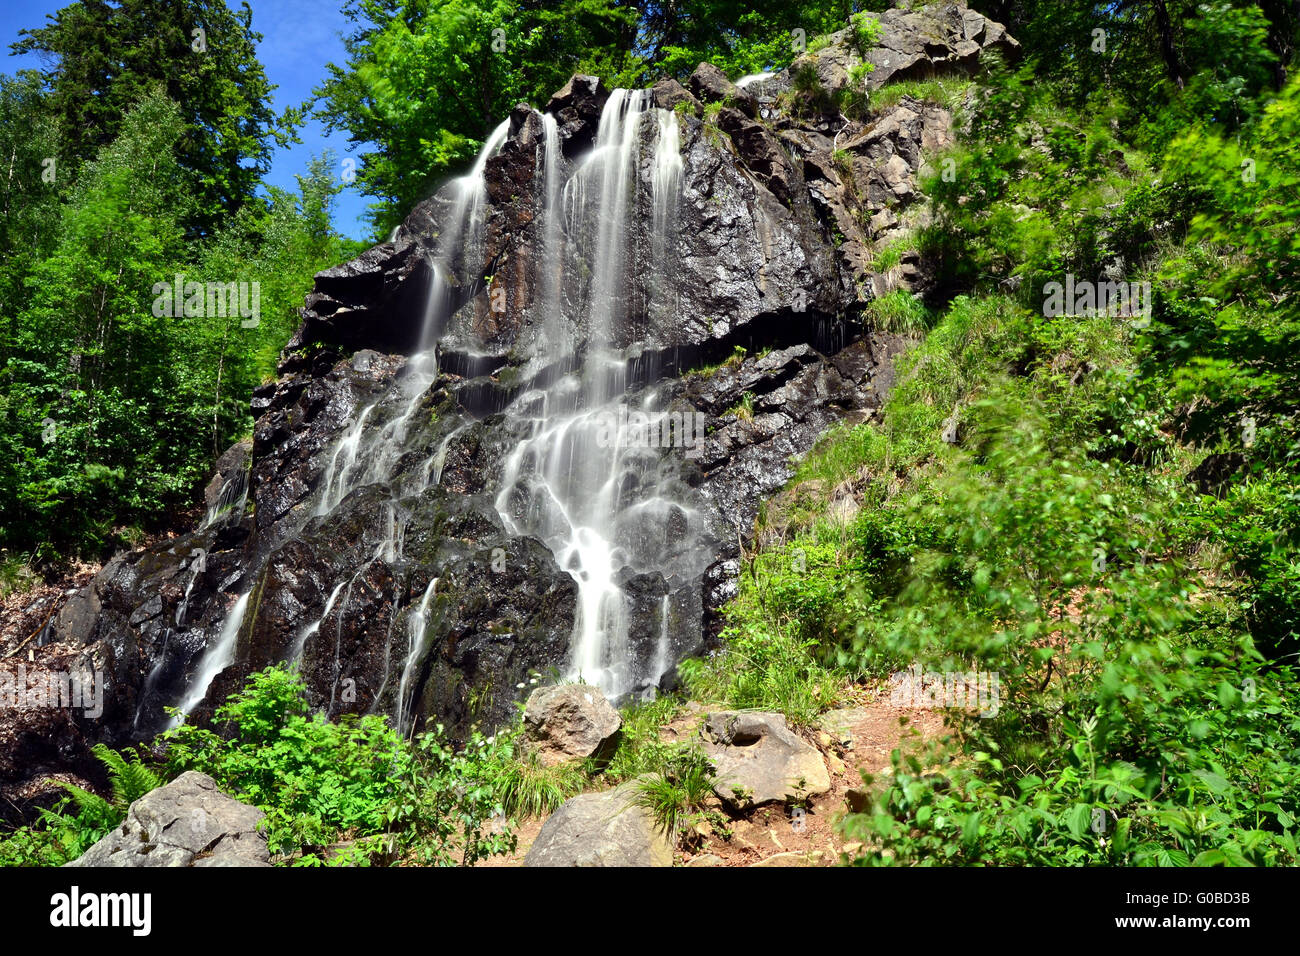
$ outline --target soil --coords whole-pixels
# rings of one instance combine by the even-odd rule
[[[887,686],[862,689],[833,713],[852,738],[848,748],[833,734],[813,728],[802,735],[821,752],[830,772],[831,790],[811,800],[801,817],[786,806],[770,805],[757,808],[747,816],[727,821],[728,833],[703,824],[686,849],[679,847],[674,856],[678,866],[831,866],[840,863],[843,855],[858,849],[839,832],[839,823],[847,812],[846,795],[851,788],[864,788],[863,774],[878,774],[891,768],[891,751],[916,752],[928,741],[939,739],[947,732],[942,712],[890,704]],[[545,817],[523,821],[519,827],[516,851],[479,862],[477,866],[520,866],[545,822]],[[709,708],[691,701],[660,733],[665,739],[679,742],[694,738]]]

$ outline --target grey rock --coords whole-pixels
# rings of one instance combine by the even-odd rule
[[[752,95],[733,84],[719,68],[709,63],[700,63],[688,79],[688,85],[692,93],[704,102],[722,102],[734,107],[751,118],[758,117],[757,104]]]
[[[611,755],[621,724],[621,717],[597,687],[583,684],[567,684],[540,688],[532,692],[527,701],[524,713],[525,728],[544,764],[553,765],[571,760]]]
[[[1019,54],[1019,45],[1001,25],[958,3],[933,3],[910,10],[894,8],[877,15],[882,30],[878,43],[863,56],[856,49],[849,28],[832,34],[828,44],[795,60],[790,69],[791,74],[811,66],[824,90],[832,94],[848,84],[851,69],[865,61],[875,68],[865,77],[865,89],[874,91],[893,79],[922,79],[943,74],[969,72],[977,67],[982,52],[996,50],[1011,60]]]
[[[211,777],[191,770],[132,803],[123,822],[68,867],[113,867],[270,866],[266,839],[256,828],[266,814],[221,792]]]
[[[636,804],[636,783],[630,782],[610,791],[577,796],[569,799],[547,819],[525,858],[525,867],[604,867],[645,866],[663,867],[672,866],[672,848],[647,809]]]
[[[673,110],[681,103],[688,104],[693,114],[698,114],[701,106],[700,101],[676,80],[671,78],[665,78],[655,83],[653,87],[654,105],[660,108]]]
[[[704,749],[716,766],[714,791],[732,811],[744,811],[764,804],[801,799],[827,792],[831,785],[829,774],[819,752],[790,731],[783,715],[774,713],[720,712],[709,715],[701,730]]]

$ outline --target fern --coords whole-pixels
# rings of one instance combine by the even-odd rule
[[[114,806],[124,811],[137,799],[165,784],[165,779],[145,764],[139,752],[128,749],[121,752],[114,751],[103,744],[96,744],[92,751],[95,755],[109,770]]]
[[[111,829],[120,819],[122,813],[107,800],[76,785],[63,781],[53,782],[68,792],[73,803],[86,819],[102,824]],[[42,811],[47,815],[51,811]]]

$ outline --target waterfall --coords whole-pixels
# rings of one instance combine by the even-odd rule
[[[296,640],[289,658],[289,662],[296,662],[301,659],[307,643],[312,637],[320,631],[322,625],[330,613],[338,597],[344,586],[345,582],[341,581],[336,585],[328,598],[321,616],[314,622],[302,631]]]
[[[248,472],[241,467],[233,477],[224,480],[216,499],[207,511],[205,518],[200,528],[205,529],[213,526],[219,522],[223,524],[235,524],[242,518],[246,503],[248,488]]]
[[[366,436],[366,423],[378,402],[367,405],[357,416],[336,445],[322,483],[324,488],[313,514],[319,517],[330,513],[353,489],[390,480],[403,451],[408,427],[419,408],[424,393],[437,376],[436,344],[453,304],[450,278],[458,259],[474,261],[481,246],[486,187],[484,174],[487,161],[499,151],[509,131],[509,121],[502,121],[489,136],[469,173],[452,181],[444,190],[451,195],[435,251],[429,258],[430,282],[423,313],[417,353],[411,358],[399,385],[405,412],[386,423],[377,435]]]
[[[651,91],[613,90],[603,110],[591,150],[573,163],[566,160],[557,120],[542,114],[534,190],[538,207],[531,295],[536,348],[528,358],[533,368],[557,370],[515,396],[505,415],[518,440],[503,459],[494,506],[508,533],[541,539],[578,587],[567,675],[594,683],[613,698],[652,687],[672,665],[666,596],[650,649],[631,646],[632,615],[646,613],[624,592],[629,575],[647,574],[688,583],[704,564],[682,560],[696,521],[667,448],[690,446],[690,425],[667,411],[656,391],[638,392],[637,408],[629,408],[629,362],[654,334],[656,316],[676,317],[673,269],[683,166],[676,115],[653,106]],[[487,164],[506,144],[509,121],[493,130],[468,173],[437,193],[439,232],[424,248],[428,282],[416,350],[386,392],[359,405],[325,457],[316,499],[303,513],[301,529],[326,521],[356,489],[379,484],[387,490],[375,547],[368,561],[340,573],[317,620],[301,628],[287,652],[290,661],[330,653],[313,641],[328,620],[335,620],[330,714],[345,670],[341,640],[354,586],[377,560],[402,577],[409,505],[398,503],[440,483],[451,444],[470,424],[461,422],[410,466],[408,442],[438,371],[437,349],[451,319],[481,275],[487,211]],[[412,721],[420,666],[429,649],[430,608],[438,590],[438,568],[417,604],[406,609],[404,657],[385,645],[383,682],[372,704],[388,708],[400,729]],[[231,608],[201,662],[180,710],[187,714],[204,698],[213,680],[232,660],[250,596],[245,593]],[[402,662],[394,701],[389,690],[389,657]],[[399,639],[397,596],[388,623],[388,644]],[[420,241],[398,229],[395,241]]]
[[[661,676],[637,671],[629,647],[629,606],[620,580],[623,571],[665,570],[659,560],[666,543],[669,513],[687,516],[671,486],[672,469],[664,467],[658,444],[646,441],[650,425],[665,417],[638,410],[630,415],[623,404],[628,389],[627,360],[618,350],[642,265],[635,262],[628,231],[645,204],[638,202],[642,120],[652,104],[649,91],[614,90],[605,105],[591,152],[579,163],[562,191],[565,232],[577,255],[591,263],[589,284],[577,315],[569,323],[586,337],[578,368],[545,391],[525,394],[515,403],[524,433],[505,461],[496,510],[509,532],[540,537],[577,584],[578,596],[568,676],[596,684],[611,697],[620,697]],[[668,110],[655,110],[658,131],[648,180],[652,271],[664,272],[675,222],[682,166],[676,117]],[[547,209],[544,235],[553,236],[555,208]],[[556,262],[549,237],[544,267],[549,275]],[[555,186],[543,184],[549,207]],[[561,347],[553,342],[554,360],[562,358]]]
[[[435,595],[439,578],[433,577],[426,588],[419,605],[410,615],[407,622],[408,642],[408,653],[399,682],[397,706],[396,725],[400,731],[410,718],[413,708],[408,700],[407,691],[411,677],[420,662],[426,646],[425,633],[428,622],[428,610],[431,600]]]
[[[178,706],[179,714],[171,721],[171,726],[177,725],[204,699],[213,680],[234,661],[238,637],[252,592],[251,590],[241,596],[227,614],[216,639],[205,651],[198,670],[191,682],[189,692]]]

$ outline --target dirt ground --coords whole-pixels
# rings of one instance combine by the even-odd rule
[[[838,824],[847,811],[846,791],[863,787],[862,773],[876,774],[891,768],[891,751],[917,749],[926,741],[943,737],[946,732],[941,712],[895,706],[889,702],[887,688],[866,690],[831,713],[834,732],[813,729],[802,735],[822,752],[831,776],[831,791],[812,799],[802,817],[792,816],[788,808],[772,805],[760,807],[745,817],[729,821],[730,834],[715,832],[706,825],[690,850],[678,849],[674,855],[675,866],[831,866],[840,862],[841,854],[858,849],[838,832]],[[513,853],[480,862],[479,866],[520,866],[543,826],[544,817],[523,821],[518,831],[518,846]],[[693,703],[660,732],[666,740],[684,741],[693,738],[709,709]]]

